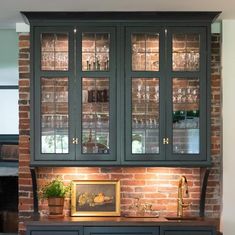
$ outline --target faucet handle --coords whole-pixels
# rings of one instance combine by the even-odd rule
[[[187,184],[185,184],[184,187],[183,193],[183,197],[189,198],[189,192]]]
[[[192,202],[190,203],[181,203],[181,206],[184,208],[188,208],[186,207],[192,206]]]

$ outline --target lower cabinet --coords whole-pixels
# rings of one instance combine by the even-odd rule
[[[159,235],[159,227],[135,227],[129,226],[127,227],[84,227],[84,235],[138,235]]]
[[[214,227],[190,227],[172,227],[168,226],[170,227],[161,227],[160,235],[216,235],[216,232]]]
[[[59,226],[52,225],[54,226],[48,225],[41,225],[37,226],[27,226],[27,228],[26,235],[83,235],[83,227],[74,226],[58,225]]]
[[[215,227],[211,226],[86,226],[62,225],[64,224],[56,225],[46,225],[40,224],[42,225],[31,225],[27,226],[27,230],[26,235],[216,235]]]

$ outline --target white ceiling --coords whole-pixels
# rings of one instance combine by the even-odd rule
[[[1,0],[0,11],[0,28],[14,28],[16,22],[23,22],[23,19],[19,11],[223,11],[219,19],[235,19],[235,0]]]

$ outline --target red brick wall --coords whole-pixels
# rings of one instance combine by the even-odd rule
[[[160,215],[172,214],[176,212],[177,185],[179,177],[183,174],[187,176],[189,183],[189,190],[190,196],[188,201],[192,202],[192,206],[186,212],[198,215],[199,210],[200,176],[200,169],[196,168],[159,168],[147,167],[135,168],[131,167],[127,168],[115,168],[111,167],[97,168],[98,167],[82,168],[75,167],[67,168],[48,168],[39,168],[37,176],[39,185],[43,184],[45,180],[60,175],[66,183],[74,179],[121,179],[121,208],[122,214],[130,212],[130,208],[134,201],[134,198],[139,197],[143,203],[153,203],[153,208],[160,211]],[[31,216],[33,211],[33,204],[32,185],[29,166],[30,156],[29,142],[30,118],[30,111],[29,107],[30,99],[30,87],[29,64],[30,59],[29,48],[29,34],[20,34],[19,37],[19,101],[19,127],[20,131],[19,144],[19,226],[20,234],[24,234],[25,227],[24,222],[27,218]],[[213,165],[212,171],[209,178],[206,202],[206,216],[213,217],[219,218],[220,214],[221,198],[220,185],[222,172],[221,171],[221,103],[220,94],[221,96],[220,72],[220,35],[215,33],[212,37],[212,80],[211,84],[212,90],[212,103],[211,126],[212,133],[211,140],[211,149]],[[46,202],[40,202],[39,208],[41,214],[47,213]],[[65,213],[69,215],[69,198],[67,198],[65,208]]]

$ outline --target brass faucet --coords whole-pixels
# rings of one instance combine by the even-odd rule
[[[187,180],[185,176],[181,176],[179,180],[178,191],[177,208],[177,216],[179,217],[183,217],[183,208],[185,208],[189,206],[191,204],[185,203],[184,204],[183,197],[184,196],[189,197],[188,188]]]

